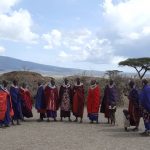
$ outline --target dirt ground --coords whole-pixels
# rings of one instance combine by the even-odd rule
[[[9,128],[0,129],[0,150],[150,150],[150,137],[142,137],[139,133],[143,131],[144,127],[142,119],[140,125],[140,132],[124,132],[123,125],[123,119],[122,109],[118,109],[116,115],[117,121],[117,125],[113,126],[106,124],[107,120],[103,118],[103,114],[100,114],[99,118],[100,124],[90,124],[88,119],[86,116],[86,109],[85,112],[84,121],[81,125],[80,123],[68,122],[67,119],[63,122],[57,121],[59,122],[52,122],[54,121],[48,122],[47,121],[41,122],[37,122],[36,119],[38,119],[38,115],[34,109],[34,118],[30,119],[26,119],[26,122],[24,122],[19,126],[13,126]],[[74,119],[73,115],[71,119]],[[58,116],[58,120],[60,119]]]

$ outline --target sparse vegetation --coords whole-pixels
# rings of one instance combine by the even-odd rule
[[[14,72],[5,73],[0,76],[0,81],[5,80],[7,80],[9,84],[9,87],[12,83],[12,82],[14,79],[18,81],[19,85],[21,85],[24,81],[28,85],[33,97],[36,93],[37,88],[37,84],[40,80],[41,81],[45,84],[49,82],[51,78],[52,77],[45,77],[38,73],[26,71],[12,71]],[[130,78],[121,74],[117,73],[118,74],[113,75],[113,79],[115,83],[118,90],[118,98],[119,96],[118,102],[118,106],[122,106],[127,104],[127,97],[123,94],[128,92],[127,83],[128,83]],[[84,74],[79,75],[71,76],[68,77],[70,81],[71,85],[73,85],[77,77],[80,77],[82,82],[84,83],[85,93],[85,97],[87,97],[88,87],[89,89],[91,79],[96,79],[98,84],[100,85],[101,91],[101,99],[103,96],[104,89],[109,80],[109,78],[103,77],[98,77],[86,76],[85,72]],[[62,77],[56,78],[56,84],[59,88],[63,81],[63,77]],[[141,83],[139,79],[135,78],[133,78],[136,82],[139,88],[141,85]]]

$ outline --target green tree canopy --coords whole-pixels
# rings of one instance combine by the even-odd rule
[[[150,70],[150,57],[144,57],[142,58],[130,58],[124,61],[119,62],[119,65],[122,66],[128,66],[134,68],[137,72],[140,79],[141,79],[145,76],[146,72]]]

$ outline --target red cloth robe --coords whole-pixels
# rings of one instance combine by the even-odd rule
[[[22,111],[24,116],[28,118],[33,117],[32,110],[32,100],[31,95],[28,89],[26,89],[20,88],[19,90],[22,106]]]
[[[96,86],[92,88],[91,86],[88,91],[87,104],[87,110],[88,114],[92,114],[97,113],[99,112],[100,100],[100,89],[98,85],[96,85]]]
[[[24,103],[29,110],[32,110],[32,102],[31,95],[29,91],[30,90],[20,88],[20,94]]]
[[[46,109],[47,110],[57,111],[58,109],[58,91],[57,87],[53,88],[48,86],[47,85],[44,91],[45,95]]]
[[[3,91],[0,91],[0,120],[3,120],[5,118],[5,114],[7,109],[7,93]]]
[[[79,117],[83,117],[84,105],[84,100],[85,102],[84,95],[84,89],[83,84],[81,85],[75,85],[73,89],[73,112],[74,116]]]
[[[14,113],[12,106],[12,103],[10,93],[6,90],[0,90],[0,120],[2,120],[6,117],[5,116],[7,109],[7,104],[9,99],[10,107],[10,112],[9,110],[10,117],[13,117]]]
[[[138,126],[139,125],[140,117],[139,102],[139,98],[138,91],[137,90],[133,88],[132,90],[131,88],[131,90],[128,97],[129,101],[128,111],[130,116],[130,122],[131,126]]]

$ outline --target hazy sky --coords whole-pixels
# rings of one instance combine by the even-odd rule
[[[87,69],[104,70],[116,69],[121,70],[125,70],[124,68],[118,67],[118,62],[130,57],[150,57],[150,0],[0,0],[0,55],[12,57],[44,64],[66,67]]]

